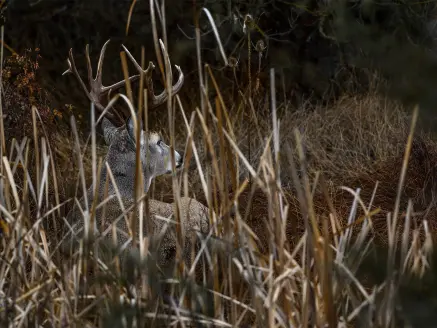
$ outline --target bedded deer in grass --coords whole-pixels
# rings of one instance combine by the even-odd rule
[[[165,144],[158,133],[142,130],[142,124],[138,124],[140,131],[140,139],[137,144],[133,120],[131,116],[126,121],[118,111],[105,111],[104,98],[110,92],[125,86],[126,81],[123,80],[110,86],[102,86],[102,72],[103,60],[109,39],[101,49],[96,75],[94,80],[87,46],[86,53],[90,91],[86,86],[79,74],[75,64],[71,49],[68,58],[69,68],[64,74],[70,73],[75,76],[88,97],[94,104],[98,112],[103,113],[102,126],[105,141],[109,147],[105,160],[112,173],[114,184],[105,165],[102,166],[96,195],[98,204],[111,197],[104,205],[97,205],[95,219],[97,230],[101,233],[107,232],[106,238],[114,241],[114,230],[119,247],[129,241],[128,250],[133,245],[131,237],[138,238],[139,215],[137,210],[134,217],[137,223],[136,236],[131,236],[127,217],[125,213],[132,209],[135,201],[134,190],[136,175],[136,153],[138,144],[144,184],[143,191],[147,193],[153,179],[158,176],[172,173],[171,148]],[[144,234],[148,236],[154,236],[167,226],[167,230],[164,235],[158,250],[158,263],[164,265],[173,260],[177,244],[174,225],[158,217],[170,218],[174,215],[173,205],[156,200],[149,199],[149,216],[144,215]],[[208,231],[207,208],[195,199],[181,197],[180,203],[181,223],[181,230],[186,242],[182,252],[185,259],[191,250],[190,240],[198,230],[204,233]],[[154,95],[152,80],[152,72],[155,66],[150,62],[147,69],[143,70],[127,49],[123,46],[126,53],[140,74],[129,77],[130,83],[139,80],[142,72],[148,92],[148,108],[152,109],[166,102],[168,95],[165,90],[159,95]],[[67,216],[67,222],[63,237],[69,242],[76,240],[83,236],[85,226],[83,210],[76,204]],[[180,68],[176,66],[179,76],[178,80],[172,87],[172,95],[177,93],[183,85],[184,76]],[[175,149],[174,156],[176,170],[183,165],[183,156]],[[94,191],[91,186],[87,192],[88,208],[92,207]],[[108,184],[107,194],[105,198],[105,184],[108,178]],[[79,203],[84,207],[85,200],[83,196]],[[147,231],[147,227],[151,227],[151,231]],[[119,196],[122,202],[121,207]]]

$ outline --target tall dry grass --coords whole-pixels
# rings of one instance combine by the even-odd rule
[[[203,61],[198,51],[201,104],[192,110],[184,108],[178,95],[168,101],[168,139],[172,145],[186,148],[187,164],[180,175],[157,180],[149,197],[166,195],[178,202],[180,195],[185,194],[202,199],[210,209],[211,232],[207,237],[199,234],[198,247],[190,267],[178,259],[172,272],[161,272],[156,266],[153,251],[148,252],[150,236],[136,242],[145,247],[122,264],[116,255],[106,258],[84,240],[77,257],[65,258],[58,252],[60,226],[77,190],[83,190],[99,177],[104,151],[97,146],[94,125],[89,142],[81,142],[72,117],[70,144],[63,136],[55,143],[47,143],[46,131],[38,129],[38,109],[34,107],[32,113],[34,136],[1,147],[0,178],[0,215],[6,223],[2,240],[0,271],[0,310],[1,326],[148,327],[152,326],[283,327],[323,327],[369,326],[388,327],[407,325],[398,301],[399,289],[406,279],[426,273],[432,251],[432,236],[426,217],[420,225],[413,224],[415,217],[411,200],[403,213],[404,186],[408,186],[409,160],[418,156],[414,138],[418,111],[406,117],[398,107],[385,106],[385,101],[371,95],[367,98],[344,98],[333,107],[282,111],[277,98],[274,69],[270,71],[267,115],[258,116],[251,95],[243,93],[251,126],[236,119],[241,113],[226,102],[212,71]],[[384,224],[377,232],[386,234],[386,273],[382,281],[375,282],[360,273],[367,255],[375,244],[373,218],[376,212],[372,205],[378,202],[378,196],[388,208]],[[390,170],[390,180],[384,180],[394,192],[389,197],[372,187],[370,199],[362,199],[360,186],[342,189],[351,198],[338,197],[333,190],[348,181],[369,181],[367,187],[373,184],[372,175],[379,170],[383,178],[389,162],[396,162],[397,167]],[[137,210],[141,210],[145,198],[139,190]],[[4,141],[4,135],[0,105],[0,138]],[[215,26],[206,7],[201,13]],[[163,43],[165,48],[165,23],[162,22]],[[198,50],[201,42],[199,31],[196,27]],[[156,38],[155,48],[160,59],[160,47]],[[432,149],[434,144],[426,139],[426,145]],[[216,97],[209,97],[209,90],[214,90]],[[177,212],[173,221],[178,222]]]

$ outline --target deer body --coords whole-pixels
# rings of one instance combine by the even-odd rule
[[[95,220],[97,231],[110,241],[116,237],[118,245],[124,245],[131,237],[135,238],[144,237],[138,235],[139,228],[136,236],[131,236],[129,232],[128,215],[132,210],[135,200],[134,190],[136,175],[136,151],[139,146],[140,162],[143,179],[143,192],[147,192],[153,179],[158,176],[173,172],[171,161],[171,148],[162,141],[159,133],[143,131],[140,123],[140,139],[137,143],[132,117],[121,127],[117,127],[115,115],[106,114],[102,122],[102,127],[105,141],[109,146],[105,161],[109,165],[113,178],[113,182],[105,165],[101,171],[97,194]],[[166,265],[172,259],[176,249],[176,236],[174,232],[174,225],[165,221],[173,216],[173,204],[166,203],[151,199],[149,203],[149,217],[143,216],[143,230],[146,235],[153,237],[161,233],[168,223],[158,253],[158,263]],[[195,229],[207,234],[208,228],[207,208],[196,200],[183,197],[180,202],[181,212],[181,230],[186,240],[191,240]],[[102,63],[107,42],[101,50],[96,79],[92,79],[92,72],[89,72],[91,91],[87,90],[76,69],[71,50],[68,63],[70,67],[67,72],[72,73],[78,78],[89,99],[95,103],[97,110],[102,112],[106,107],[100,103],[104,94],[115,88],[123,87],[124,81],[119,82],[109,87],[102,86],[101,81]],[[85,229],[84,216],[76,204],[67,216],[67,223],[64,232],[65,242],[77,241],[76,237],[81,238]],[[150,75],[154,65],[149,63],[149,68],[144,72],[125,48],[125,50],[136,67],[144,73],[148,85],[150,108],[155,107],[166,101],[168,95],[164,92],[156,97],[153,93]],[[174,151],[175,165],[176,170],[182,166],[183,158],[179,152]],[[177,66],[180,74],[179,80],[172,89],[172,93],[178,92],[183,83],[183,74]],[[88,202],[88,207],[92,207],[94,191],[90,188],[85,196]],[[188,255],[190,245],[189,241],[184,247],[183,254]],[[82,198],[79,203],[83,209],[86,199]],[[107,197],[105,197],[105,184],[108,179]],[[136,212],[133,219],[139,222],[138,212]],[[138,75],[129,78],[132,82],[140,76]],[[91,69],[87,52],[88,69]],[[115,226],[116,236],[112,235]],[[128,249],[133,244],[131,240]],[[151,231],[146,230],[149,226]]]
[[[149,217],[143,216],[143,232],[149,237],[154,237],[165,231],[158,252],[158,262],[160,266],[165,266],[171,263],[174,258],[177,245],[174,218],[174,204],[162,202],[154,199],[149,199]],[[192,245],[190,240],[195,237],[195,231],[208,232],[208,208],[194,199],[186,197],[182,197],[180,201],[181,213],[181,230],[186,241],[183,251],[184,259],[188,259],[190,250]],[[105,239],[109,240],[113,240],[113,231],[111,225],[116,226],[118,247],[124,245],[130,238],[128,225],[118,199],[114,197],[105,204],[105,215],[103,218],[102,207],[98,208],[95,215],[95,219],[98,231],[103,234]],[[66,242],[77,241],[83,236],[84,219],[76,205],[67,216],[67,220],[78,239],[73,240],[67,237],[71,235],[70,228],[66,229],[64,234],[67,238]],[[130,208],[134,205],[133,198],[121,198],[123,205],[126,210]],[[133,217],[138,223],[140,219],[137,211]],[[87,196],[89,201],[92,201],[91,192]],[[137,233],[135,237],[139,239],[139,229],[137,229]],[[167,223],[165,219],[170,219],[173,223]],[[131,249],[132,241],[126,249]],[[127,211],[128,215],[132,211]],[[83,205],[83,198],[81,202]]]
[[[125,244],[130,238],[128,225],[125,214],[129,214],[133,208],[134,202],[135,165],[135,142],[133,138],[133,128],[130,120],[126,129],[117,129],[107,121],[103,124],[105,140],[109,145],[106,161],[111,170],[115,184],[112,183],[107,171],[106,167],[101,171],[96,204],[100,204],[106,199],[111,198],[105,205],[105,216],[101,215],[103,206],[98,206],[95,219],[97,230],[103,233],[108,230],[105,237],[113,241],[112,224],[116,227],[116,239],[119,246]],[[175,205],[151,199],[149,203],[149,217],[143,216],[143,232],[149,236],[155,236],[165,229],[165,231],[161,245],[158,251],[158,264],[165,265],[173,259],[177,245],[174,224],[170,223],[166,229],[167,222],[163,219],[171,219],[173,215],[173,209]],[[146,133],[142,130],[140,155],[144,186],[144,192],[148,192],[152,179],[158,176],[172,172],[171,166],[170,147],[163,142],[158,134],[153,132]],[[207,208],[199,202],[191,198],[183,197],[180,202],[182,231],[188,241],[194,236],[196,230],[204,233],[208,232]],[[77,236],[81,237],[84,230],[84,218],[76,204],[68,215],[65,236],[71,237],[71,231]],[[92,186],[86,194],[89,207],[94,202]],[[182,156],[175,150],[176,169],[182,165]],[[191,244],[187,242],[183,254],[188,254]],[[105,183],[108,178],[108,189],[107,196],[105,199]],[[138,213],[135,213],[134,220],[139,221]],[[84,199],[80,199],[81,206],[85,205]],[[138,228],[136,238],[140,237]],[[72,241],[68,237],[65,241]],[[122,207],[128,212],[123,212]],[[150,227],[151,231],[146,230]]]

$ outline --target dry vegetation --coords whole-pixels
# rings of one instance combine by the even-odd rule
[[[88,187],[93,179],[92,158],[103,159],[105,148],[91,143],[79,136],[73,120],[69,130],[51,135],[39,125],[38,105],[28,115],[32,122],[32,133],[27,138],[2,144],[0,167],[0,215],[6,223],[2,240],[0,271],[0,326],[151,327],[155,326],[278,327],[395,327],[406,326],[407,316],[399,303],[401,287],[411,277],[422,277],[429,268],[436,228],[434,221],[435,164],[437,159],[437,144],[431,137],[416,129],[416,113],[370,90],[365,96],[344,96],[333,104],[318,106],[301,105],[297,109],[275,100],[279,92],[269,93],[272,80],[266,80],[264,97],[242,90],[237,101],[227,101],[220,85],[214,86],[214,76],[207,67],[200,75],[208,77],[208,85],[218,97],[205,97],[203,103],[191,108],[184,107],[177,96],[172,101],[176,114],[171,118],[179,123],[176,133],[170,133],[166,119],[154,122],[162,127],[166,140],[174,139],[177,148],[185,148],[189,163],[177,178],[179,188],[172,188],[172,176],[155,179],[150,197],[170,201],[178,193],[195,197],[211,208],[213,228],[210,236],[201,236],[200,250],[191,268],[178,264],[171,273],[159,271],[151,253],[144,259],[134,257],[121,265],[116,257],[106,262],[85,242],[79,259],[61,258],[57,248],[60,236],[48,233],[61,225],[64,217],[82,188],[82,176]],[[382,265],[386,268],[383,278],[371,276],[373,267],[363,267],[372,248],[381,247],[386,259]],[[2,110],[0,106],[0,137],[5,140]],[[200,89],[198,97],[207,93]]]

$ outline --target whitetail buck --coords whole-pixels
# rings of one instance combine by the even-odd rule
[[[124,245],[131,237],[138,238],[138,227],[136,236],[130,235],[127,221],[117,196],[120,194],[124,209],[132,209],[135,201],[134,194],[136,155],[136,141],[132,117],[127,120],[120,118],[120,113],[114,111],[105,113],[102,122],[102,127],[105,140],[109,147],[105,160],[110,168],[116,185],[112,184],[105,165],[101,171],[97,194],[97,205],[105,200],[105,183],[108,178],[109,184],[107,196],[113,198],[105,203],[105,210],[97,209],[95,219],[99,233],[107,233],[105,238],[113,239],[113,226],[115,228],[118,245]],[[170,147],[164,143],[157,133],[142,130],[141,124],[140,143],[140,157],[144,184],[143,191],[147,192],[153,178],[172,172]],[[90,89],[88,90],[77,70],[71,49],[68,60],[69,68],[64,74],[71,73],[76,77],[87,96],[94,104],[96,109],[101,113],[105,110],[104,98],[110,92],[125,86],[125,79],[110,86],[102,86],[102,70],[105,51],[108,44],[109,39],[101,49],[97,70],[96,77],[93,77],[88,48],[86,48],[86,56]],[[190,240],[196,230],[206,233],[208,229],[207,208],[197,201],[193,199],[182,197],[180,204],[181,214],[181,228],[186,240]],[[159,233],[166,222],[157,218],[157,216],[168,218],[173,215],[173,204],[166,203],[151,199],[149,203],[149,217],[144,216],[144,233],[149,236]],[[159,96],[154,94],[152,80],[152,72],[155,66],[150,62],[147,69],[143,70],[127,49],[123,47],[139,74],[129,77],[130,83],[139,80],[142,72],[148,92],[148,108],[152,109],[167,101],[168,94],[165,89]],[[67,216],[67,221],[64,239],[69,242],[76,240],[72,236],[81,238],[84,227],[84,212],[76,204]],[[174,224],[170,224],[163,238],[158,253],[158,263],[164,265],[173,260],[177,244],[174,229]],[[179,76],[178,80],[172,87],[172,95],[177,93],[183,85],[184,76],[180,68],[176,66]],[[181,168],[184,159],[176,150],[174,153],[176,168]],[[90,208],[93,203],[93,189],[89,188],[86,196]],[[191,248],[188,241],[182,253],[187,257]],[[80,202],[83,209],[84,203],[83,196]],[[138,210],[134,217],[138,220]],[[132,246],[131,238],[128,248]],[[147,231],[148,225],[152,231]]]

